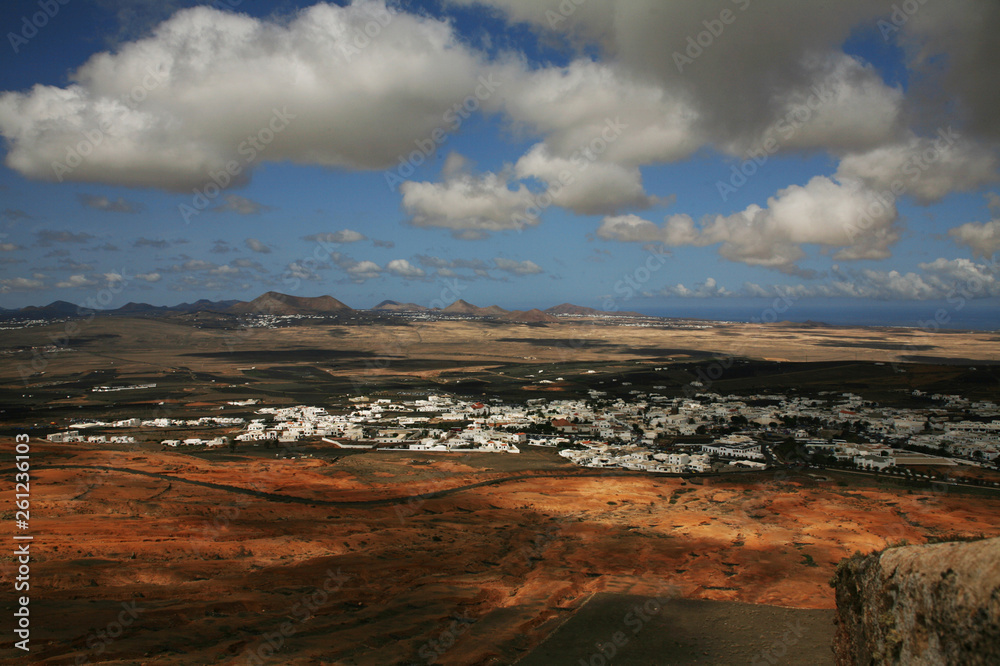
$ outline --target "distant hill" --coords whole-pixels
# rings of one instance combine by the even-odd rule
[[[568,315],[594,315],[603,314],[602,311],[593,308],[566,303],[563,303],[546,309],[545,312],[555,315],[561,314]]]
[[[131,314],[154,313],[167,311],[169,309],[164,306],[155,306],[145,303],[130,302],[116,309],[115,312],[121,314]]]
[[[391,300],[384,300],[372,308],[372,310],[395,312],[418,312],[430,310],[427,307],[412,303],[402,303]]]
[[[284,315],[307,314],[332,314],[349,312],[353,309],[333,297],[327,295],[315,297],[303,297],[293,296],[271,291],[264,294],[249,302],[238,302],[228,308],[229,312],[235,314],[263,314]]]
[[[461,299],[458,299],[442,310],[442,312],[460,314],[478,314],[479,308]]]
[[[211,301],[207,299],[200,299],[192,303],[183,303],[170,307],[165,308],[170,311],[191,312],[196,312],[208,310],[223,312],[230,310],[234,306],[242,302],[238,300]]]
[[[155,306],[145,303],[130,302],[114,310],[104,311],[108,314],[128,316],[129,315],[147,315],[181,313],[192,313],[204,311],[226,312],[231,307],[242,301],[235,300],[211,301],[207,299],[201,299],[193,303],[183,303],[172,306]]]
[[[5,314],[29,318],[56,318],[81,316],[94,312],[94,310],[80,306],[64,301],[59,300],[51,303],[45,306],[29,306],[16,310],[9,311]]]
[[[307,314],[340,314],[354,312],[349,306],[329,295],[313,297],[294,296],[270,290],[252,301],[228,300],[213,301],[206,299],[169,306],[156,306],[146,303],[130,302],[115,309],[93,310],[64,301],[56,301],[44,306],[29,306],[18,309],[0,309],[0,319],[52,319],[87,316],[92,313],[115,316],[172,316],[212,312],[223,315],[265,314],[284,315]],[[513,321],[543,323],[559,321],[557,316],[611,316],[640,317],[644,315],[633,312],[606,312],[593,308],[565,303],[544,310],[509,311],[496,305],[480,307],[459,298],[443,309],[426,307],[415,303],[384,300],[370,310],[388,313],[399,312],[438,312],[449,314],[491,317]]]
[[[17,309],[0,310],[0,318],[9,319],[19,319],[42,318],[51,319],[58,318],[88,316],[92,314],[119,316],[165,315],[206,311],[225,312],[242,301],[234,300],[213,301],[202,299],[192,303],[183,303],[173,306],[154,306],[147,303],[130,302],[118,308],[95,310],[63,301],[57,301],[45,306],[29,306]]]
[[[507,311],[495,305],[484,308],[473,305],[461,299],[454,302],[442,310],[442,312],[453,314],[463,314],[479,316],[496,316],[506,314]]]
[[[527,323],[548,323],[559,322],[559,319],[553,315],[537,309],[533,309],[526,311],[511,311],[500,317],[509,321]]]

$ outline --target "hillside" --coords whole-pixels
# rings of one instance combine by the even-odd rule
[[[57,301],[44,306],[29,306],[17,309],[0,309],[0,319],[44,319],[81,317],[93,314],[123,316],[167,316],[205,312],[235,315],[252,314],[292,315],[299,314],[332,314],[353,312],[352,308],[331,296],[306,297],[289,295],[270,291],[251,301],[199,299],[190,303],[186,302],[170,306],[157,306],[140,302],[129,302],[115,309],[93,310],[64,301]],[[371,308],[372,311],[391,313],[396,312],[439,312],[450,314],[505,318],[514,321],[539,322],[556,322],[556,316],[612,316],[643,317],[638,312],[605,312],[592,308],[565,303],[544,310],[510,311],[496,305],[479,307],[460,298],[443,309],[432,308],[414,303],[386,299]]]
[[[544,312],[555,315],[561,314],[566,315],[594,315],[605,314],[601,311],[593,308],[566,303],[547,308]]]
[[[558,323],[559,319],[552,315],[537,309],[533,309],[526,311],[514,311],[504,314],[501,318],[509,321],[527,323]]]
[[[427,307],[412,303],[402,303],[391,300],[384,300],[370,309],[373,309],[371,310],[393,312],[420,312],[430,310]]]
[[[463,314],[479,316],[499,316],[507,313],[507,311],[495,305],[483,308],[472,304],[462,299],[459,299],[443,309],[442,312],[453,314]]]
[[[10,310],[4,314],[10,316],[16,315],[21,317],[46,318],[72,317],[86,315],[95,311],[91,309],[60,300],[61,301],[55,301],[45,306],[29,306],[16,310]]]
[[[236,314],[265,314],[284,315],[307,314],[333,314],[349,312],[353,309],[333,297],[327,295],[315,297],[304,297],[292,296],[271,291],[260,296],[252,301],[238,303],[229,308],[229,312]]]

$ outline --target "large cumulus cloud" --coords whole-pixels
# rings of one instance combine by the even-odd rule
[[[896,227],[897,213],[894,203],[878,199],[877,194],[858,184],[837,181],[823,176],[816,176],[803,186],[789,186],[768,199],[766,207],[754,205],[731,215],[708,216],[697,223],[689,215],[671,215],[662,227],[635,215],[605,217],[598,230],[598,236],[605,239],[632,242],[659,242],[672,247],[719,245],[719,253],[727,259],[751,265],[767,267],[794,274],[804,274],[795,263],[805,256],[802,244],[814,244],[837,250],[833,257],[841,260],[860,259],[880,259],[889,256],[889,247],[900,237]]]
[[[442,110],[467,95],[482,70],[478,57],[460,44],[447,23],[406,13],[391,13],[382,2],[370,0],[343,7],[323,3],[301,11],[287,21],[258,19],[205,7],[182,10],[156,28],[151,37],[124,45],[118,52],[96,54],[73,74],[68,88],[38,85],[26,92],[9,92],[0,96],[0,130],[8,142],[7,165],[29,177],[101,182],[182,190],[201,185],[233,159],[241,166],[237,179],[246,179],[253,165],[264,159],[359,169],[385,168],[412,149],[413,141],[442,125]],[[82,142],[87,155],[67,172],[56,168]],[[247,140],[258,136],[257,146]]]

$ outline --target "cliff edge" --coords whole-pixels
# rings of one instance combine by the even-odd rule
[[[899,664],[1000,664],[1000,537],[971,542],[951,542],[917,546],[895,547],[867,555],[857,554],[841,562],[831,582],[836,593],[838,623],[834,645],[835,659],[839,665]]]

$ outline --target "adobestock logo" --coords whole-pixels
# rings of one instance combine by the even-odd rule
[[[15,54],[19,53],[21,48],[37,35],[40,29],[44,28],[60,11],[60,7],[68,4],[69,0],[39,0],[38,5],[41,10],[29,16],[22,16],[20,33],[8,32],[7,37]]]
[[[722,10],[716,18],[706,19],[701,22],[705,29],[694,35],[689,35],[686,40],[687,45],[683,53],[674,50],[672,57],[679,73],[683,74],[685,67],[692,64],[721,37],[727,26],[732,25],[738,16],[733,10],[727,8]],[[740,11],[744,11],[751,5],[751,0],[731,0]]]
[[[200,188],[194,188],[191,205],[179,204],[178,209],[186,224],[190,224],[192,217],[205,210],[243,171],[245,166],[251,164],[274,140],[277,134],[285,130],[296,115],[288,112],[287,107],[282,107],[281,111],[274,107],[270,120],[254,134],[248,135],[236,148],[236,152],[245,159],[242,164],[235,159],[227,161],[220,169],[209,171],[209,181]]]
[[[392,170],[385,170],[384,175],[389,190],[395,192],[398,186],[415,173],[417,168],[425,163],[449,137],[449,132],[456,132],[471,115],[480,109],[483,102],[487,101],[504,83],[494,73],[477,77],[478,84],[472,93],[463,100],[454,104],[445,111],[441,118],[445,125],[434,128],[428,137],[413,141],[417,149],[406,155],[398,155],[398,166]]]
[[[746,153],[744,161],[738,165],[731,165],[730,176],[726,181],[720,180],[716,181],[716,187],[722,201],[725,202],[751,179],[783,145],[792,140],[795,136],[822,108],[836,97],[835,93],[828,85],[816,84],[811,88],[811,92],[804,102],[794,106],[767,132],[757,146]]]
[[[100,120],[97,128],[80,131],[82,140],[75,144],[66,148],[66,156],[63,161],[54,161],[51,165],[57,182],[63,182],[64,178],[83,163],[105,140],[107,136],[112,135],[113,124],[111,120],[106,117]],[[156,70],[147,66],[143,79],[119,100],[130,110],[146,99],[149,93],[163,83],[167,78],[162,65]]]

